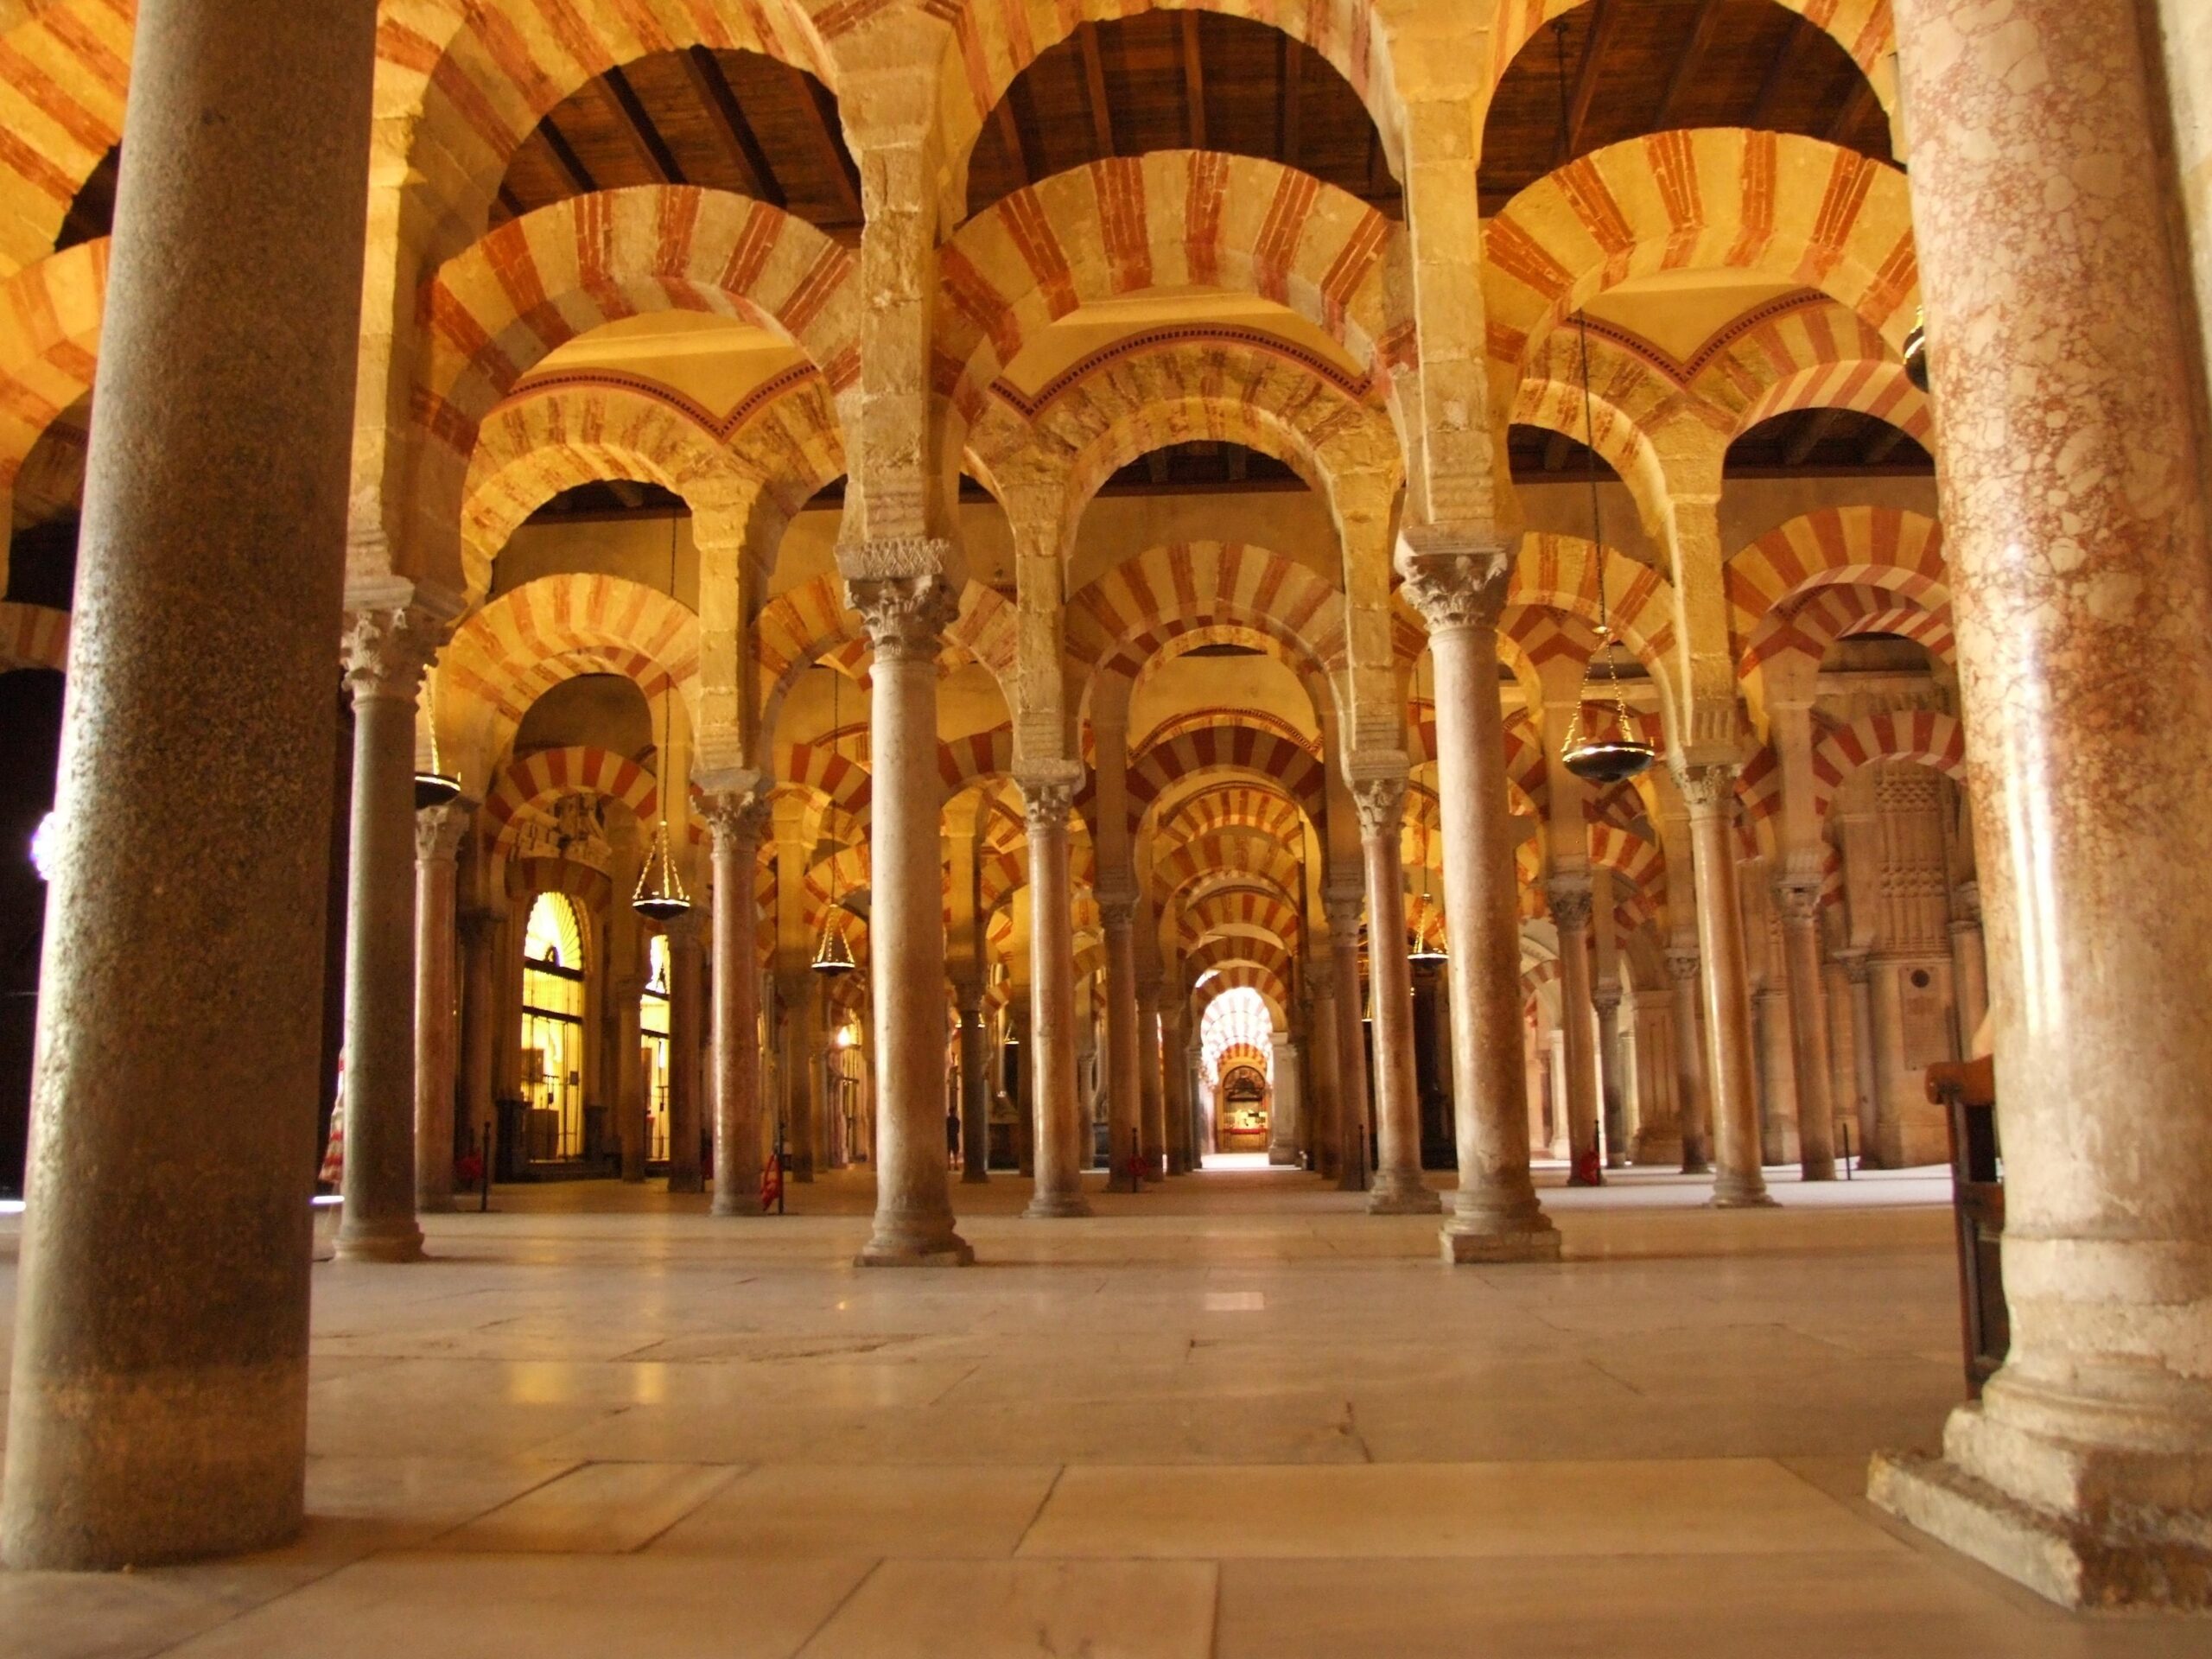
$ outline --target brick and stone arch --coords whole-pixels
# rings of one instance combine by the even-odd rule
[[[1919,709],[1877,714],[1830,731],[1815,746],[1812,757],[1813,802],[1815,819],[1824,821],[1836,792],[1849,772],[1876,760],[1909,761],[1929,767],[1963,787],[1967,764],[1964,729],[1955,718],[1933,710]]]
[[[52,251],[77,195],[121,137],[132,45],[134,7],[124,0],[10,0],[0,8],[0,276],[11,275],[36,263]]]
[[[1154,888],[1165,894],[1190,903],[1220,887],[1247,887],[1267,893],[1294,907],[1299,902],[1303,883],[1302,866],[1292,850],[1254,832],[1217,830],[1183,842],[1165,855],[1155,855],[1152,870]]]
[[[1294,800],[1310,822],[1319,824],[1326,818],[1324,764],[1306,748],[1268,733],[1236,725],[1186,733],[1132,756],[1128,770],[1127,802],[1132,833],[1147,813],[1179,783],[1217,772],[1254,777]]]
[[[1663,524],[1668,493],[1662,463],[1651,435],[1670,421],[1688,416],[1719,424],[1719,416],[1701,410],[1679,366],[1653,346],[1610,325],[1592,322],[1588,335],[1589,399],[1584,404],[1582,340],[1578,330],[1554,329],[1531,350],[1510,406],[1510,423],[1557,432],[1594,448],[1628,490],[1646,531],[1658,535]]]
[[[1896,508],[1858,505],[1818,509],[1770,530],[1727,559],[1724,577],[1732,632],[1742,648],[1770,613],[1818,585],[1877,587],[1930,612],[1948,605],[1949,595],[1941,527],[1934,520]]]
[[[1808,588],[1767,612],[1752,630],[1740,656],[1738,675],[1755,729],[1764,728],[1767,667],[1783,658],[1796,654],[1815,669],[1838,640],[1868,634],[1890,634],[1910,639],[1924,647],[1932,661],[1955,667],[1956,641],[1950,606],[1939,597],[1926,604],[1872,584],[1822,584]]]
[[[1211,969],[1212,976],[1193,991],[1193,1019],[1200,1022],[1213,1001],[1232,991],[1247,988],[1257,991],[1266,1002],[1271,1017],[1280,1029],[1286,1022],[1286,1011],[1293,1003],[1287,981],[1277,974],[1252,963],[1232,963]]]
[[[0,601],[0,673],[41,668],[67,672],[71,620],[69,613],[47,607]]]
[[[829,804],[853,829],[865,830],[871,803],[871,774],[868,766],[837,745],[796,742],[779,753],[775,771],[777,785],[796,787]]]
[[[511,898],[519,901],[524,914],[527,916],[530,901],[543,892],[559,893],[575,900],[588,922],[603,924],[613,903],[613,883],[606,873],[571,859],[528,858],[512,861],[508,866],[507,884]],[[587,941],[588,958],[596,941]]]
[[[1677,269],[1735,269],[1821,289],[1849,308],[1893,346],[1900,347],[1916,311],[1916,264],[1904,175],[1897,168],[1817,140],[1790,135],[1726,128],[1669,130],[1591,151],[1524,190],[1484,226],[1489,345],[1500,406],[1509,407],[1533,348],[1596,295],[1635,278]]]
[[[1799,14],[1829,35],[1863,71],[1884,110],[1894,109],[1897,94],[1893,66],[1897,46],[1890,0],[1775,0],[1777,4]],[[1586,3],[1588,0],[1497,0],[1487,91],[1492,92],[1516,57],[1554,20]]]
[[[992,390],[995,380],[1051,323],[1102,300],[1147,289],[1193,285],[1252,293],[1283,305],[1337,341],[1362,374],[1388,379],[1378,344],[1405,320],[1389,312],[1382,276],[1393,241],[1404,234],[1366,204],[1306,175],[1268,161],[1205,151],[1167,150],[1097,162],[1039,181],[967,222],[940,253],[938,315],[932,343],[934,385],[952,407],[945,439],[956,452],[988,397],[1007,398],[1010,389]]]
[[[432,573],[446,568],[442,550],[454,536],[467,467],[484,421],[546,353],[605,323],[649,312],[683,309],[721,315],[761,327],[801,350],[838,394],[857,380],[861,311],[855,256],[803,221],[742,196],[683,186],[620,188],[569,199],[505,223],[445,263],[424,286],[420,304],[424,324],[414,412],[420,440],[410,505],[423,544],[414,562]]]
[[[946,800],[976,783],[1012,777],[1014,761],[1014,736],[1011,721],[961,737],[939,741],[938,746],[938,772],[944,783]]]
[[[34,260],[0,282],[0,518],[10,511],[16,482],[42,435],[90,392],[97,360],[106,287],[109,241],[104,238]],[[8,558],[0,548],[0,584],[4,584]]]
[[[511,845],[524,814],[569,794],[588,794],[603,797],[627,809],[641,823],[653,821],[658,815],[658,792],[653,774],[632,760],[600,747],[577,746],[541,751],[512,761],[499,773],[486,796],[481,817],[495,850]]]
[[[1894,425],[1926,448],[1933,445],[1932,411],[1927,397],[1904,377],[1901,358],[1892,342],[1854,311],[1824,295],[1806,294],[1762,306],[1709,346],[1693,365],[1694,391],[1705,403],[1730,413],[1735,436],[1774,416],[1804,409],[1835,408],[1873,416]]]
[[[690,609],[658,588],[604,574],[570,573],[536,578],[484,605],[462,623],[436,667],[436,690],[448,699],[438,709],[442,740],[486,758],[502,752],[531,706],[556,684],[585,673],[616,673],[632,680],[649,704],[675,691],[696,727],[698,715],[700,639],[697,618]]]
[[[1185,951],[1210,937],[1252,929],[1295,950],[1304,929],[1298,911],[1277,895],[1250,887],[1218,888],[1185,902],[1179,917],[1178,940]]]

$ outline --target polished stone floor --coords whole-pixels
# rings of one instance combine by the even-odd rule
[[[1512,1659],[1684,1655],[1827,1659],[2198,1656],[2212,1653],[2212,1623],[2070,1618],[1875,1514],[1858,1496],[1872,1448],[1933,1445],[1960,1383],[1944,1182],[1918,1172],[1813,1189],[1780,1181],[1777,1212],[1710,1212],[1696,1184],[1634,1174],[1600,1192],[1548,1192],[1569,1257],[1559,1267],[1448,1268],[1434,1261],[1433,1221],[1371,1218],[1307,1177],[1248,1168],[1183,1179],[1078,1223],[1020,1221],[1026,1182],[955,1189],[982,1266],[959,1273],[855,1270],[870,1192],[863,1173],[795,1189],[795,1216],[716,1223],[697,1201],[593,1182],[499,1193],[496,1213],[437,1217],[422,1267],[317,1267],[308,1530],[295,1547],[246,1561],[99,1577],[0,1573],[0,1655],[460,1659],[464,1656],[990,1659],[998,1655]]]

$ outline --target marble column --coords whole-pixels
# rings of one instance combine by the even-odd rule
[[[1166,1173],[1166,1127],[1160,1013],[1161,984],[1158,979],[1143,976],[1141,969],[1137,987],[1137,1036],[1141,1114],[1141,1145],[1146,1182],[1164,1181]]]
[[[1556,1259],[1560,1238],[1537,1200],[1530,1175],[1517,890],[1512,862],[1513,832],[1504,773],[1497,630],[1511,563],[1504,551],[1423,553],[1411,543],[1400,553],[1406,595],[1428,624],[1433,676],[1444,906],[1448,947],[1446,976],[1458,1185],[1440,1242],[1446,1261]]]
[[[1367,1127],[1370,1096],[1367,1047],[1362,1013],[1358,946],[1359,899],[1357,893],[1339,890],[1325,895],[1325,912],[1329,924],[1336,992],[1334,998],[1337,1058],[1337,1174],[1339,1191],[1366,1191],[1370,1179]]]
[[[456,929],[458,855],[473,817],[474,804],[460,801],[416,814],[416,944],[415,1192],[417,1212],[450,1211],[454,1208],[454,1116],[459,1067],[458,966]]]
[[[1878,1146],[1878,1111],[1873,1027],[1871,966],[1866,950],[1856,950],[1842,953],[1839,958],[1846,976],[1852,1033],[1853,1055],[1857,1074],[1857,1087],[1854,1103],[1860,1168],[1880,1167]]]
[[[1683,767],[1677,777],[1690,813],[1714,1171],[1713,1205],[1720,1208],[1770,1205],[1762,1169],[1759,1110],[1742,912],[1732,843],[1735,767],[1721,764]]]
[[[701,1152],[700,1071],[702,1051],[702,920],[696,909],[664,923],[669,957],[669,1076],[666,1116],[668,1138],[667,1189],[671,1193],[694,1193],[704,1191]]]
[[[1273,1082],[1269,1114],[1268,1159],[1270,1166],[1290,1166],[1298,1163],[1298,1107],[1295,1051],[1287,1032],[1273,1034],[1270,1046]]]
[[[1367,1205],[1370,1214],[1433,1214],[1443,1209],[1440,1196],[1423,1183],[1421,1164],[1421,1129],[1408,933],[1404,914],[1402,838],[1406,781],[1402,756],[1393,756],[1351,779],[1351,787],[1360,823],[1369,918],[1369,952],[1376,1029],[1377,1162]],[[1375,765],[1377,757],[1362,757],[1366,765]]]
[[[957,615],[957,595],[941,577],[931,576],[848,582],[849,600],[866,620],[875,653],[871,708],[873,892],[870,920],[871,976],[878,1048],[876,1162],[877,1202],[871,1236],[858,1258],[861,1265],[959,1265],[973,1262],[973,1251],[954,1230],[942,1123],[945,958],[937,740],[937,659],[944,629]]]
[[[983,1014],[983,988],[980,982],[966,982],[956,988],[960,1020],[960,1048],[963,1184],[977,1185],[988,1183],[989,1093],[988,1084],[988,1047]]]
[[[1979,884],[1967,881],[1955,889],[1950,928],[1955,1006],[1960,1041],[1957,1052],[1962,1057],[1973,1055],[1974,1040],[1988,1009],[1986,958],[1982,929]]]
[[[1704,1059],[1707,1050],[1700,1019],[1700,963],[1694,949],[1669,949],[1665,958],[1673,994],[1672,1020],[1681,1136],[1681,1173],[1709,1173],[1709,1103],[1707,1092]]]
[[[1752,995],[1754,1045],[1759,1065],[1759,1144],[1762,1164],[1774,1167],[1790,1161],[1795,1138],[1796,1103],[1793,1033],[1787,988],[1783,985],[1758,984]]]
[[[820,977],[807,969],[778,976],[779,1000],[782,1007],[782,1066],[784,1143],[790,1182],[811,1185],[815,1176],[817,1106],[820,1068],[817,1059],[824,1047]]]
[[[1307,1116],[1306,1140],[1314,1173],[1332,1180],[1338,1174],[1340,1143],[1338,1128],[1340,1065],[1338,1057],[1336,966],[1326,955],[1308,955],[1305,969],[1309,1000],[1308,1027],[1313,1039],[1312,1065],[1307,1074],[1307,1096],[1312,1107]]]
[[[1192,1173],[1198,1166],[1192,1118],[1192,1066],[1180,1005],[1172,992],[1162,989],[1161,1039],[1163,1058],[1163,1103],[1166,1121],[1166,1153],[1170,1178]]]
[[[1024,1216],[1032,1218],[1081,1217],[1091,1213],[1080,1179],[1082,1117],[1075,1074],[1077,1038],[1071,883],[1069,862],[1068,822],[1083,769],[1077,762],[1033,762],[1017,776],[1025,803],[1029,860],[1029,921],[1032,981],[1030,1047],[1034,1073],[1034,1188]]]
[[[424,1248],[415,1211],[416,1135],[414,740],[416,695],[440,630],[435,619],[413,607],[353,611],[346,642],[346,680],[355,716],[346,948],[345,1123],[341,1219],[335,1248],[339,1259],[391,1263],[420,1260]]]
[[[469,1138],[488,1166],[493,1146],[495,1048],[500,1039],[497,989],[497,944],[501,933],[498,918],[487,910],[472,910],[461,916],[462,997],[461,1050],[462,1092]]]
[[[332,647],[340,626],[375,29],[371,5],[303,7],[283,0],[141,0],[136,10],[123,167],[96,383],[101,413],[88,455],[43,962],[29,1176],[17,1294],[0,1548],[14,1568],[99,1569],[264,1548],[295,1535],[303,1512],[314,1106],[325,1091],[319,1040],[333,734]]]
[[[1554,875],[1547,881],[1547,899],[1559,943],[1560,1014],[1571,1185],[1602,1185],[1602,1175],[1597,1173],[1598,1083],[1594,1039],[1596,1027],[1588,945],[1592,900],[1591,882],[1586,872]]]
[[[706,814],[713,838],[713,1002],[711,1027],[715,1154],[711,1213],[723,1217],[759,1215],[763,1160],[760,1091],[761,1055],[760,1039],[757,864],[760,839],[771,823],[771,806],[755,780],[706,791]]]
[[[1904,1103],[1898,1098],[1899,1083],[1891,1059],[1902,1053],[1904,1022],[1901,965],[1894,960],[1877,957],[1869,961],[1870,1045],[1872,1065],[1873,1135],[1868,1144],[1871,1162],[1880,1167],[1905,1167],[1903,1122]]]
[[[1624,1063],[1619,1016],[1623,994],[1618,981],[1601,980],[1592,987],[1592,1001],[1595,1024],[1601,1147],[1605,1168],[1620,1168],[1628,1163],[1624,1084]]]
[[[1912,192],[1929,344],[1948,561],[1956,597],[1963,715],[1973,736],[1969,783],[1985,911],[2006,1182],[2004,1274],[2011,1314],[2010,1357],[1976,1402],[1952,1413],[1941,1459],[1878,1458],[1871,1485],[1875,1502],[2048,1596],[2071,1605],[2212,1604],[2212,1119],[2203,1093],[2212,1059],[2212,985],[2202,945],[2212,899],[2173,874],[2212,868],[2202,781],[2212,761],[2212,553],[2206,526],[2198,342],[2175,264],[2173,183],[2139,5],[2129,0],[1899,0],[1900,64],[1913,140]]]
[[[1803,1180],[1832,1180],[1836,1175],[1831,1058],[1822,984],[1819,922],[1821,890],[1818,878],[1802,881],[1788,880],[1777,885],[1777,900],[1782,917],[1794,1052],[1799,1151]]]
[[[1141,1154],[1142,1114],[1134,923],[1138,900],[1133,892],[1108,889],[1097,893],[1107,956],[1107,1045],[1109,1134],[1109,1190],[1121,1192],[1138,1190],[1131,1173],[1131,1161]]]

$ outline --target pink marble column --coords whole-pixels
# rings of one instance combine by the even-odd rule
[[[1592,883],[1586,872],[1554,875],[1547,881],[1547,898],[1559,945],[1561,1035],[1563,1041],[1571,1185],[1602,1185],[1602,1175],[1596,1169],[1598,1086],[1594,1040],[1596,1029],[1590,963],[1589,938],[1592,903]]]
[[[495,1111],[493,1082],[496,1046],[500,1038],[499,999],[497,994],[497,945],[501,931],[498,918],[487,910],[471,910],[460,918],[462,963],[461,1074],[468,1137],[488,1166],[493,1154]]]
[[[1336,964],[1309,939],[1305,973],[1308,1002],[1307,1026],[1313,1039],[1307,1083],[1311,1109],[1307,1116],[1306,1140],[1314,1173],[1332,1180],[1338,1176],[1340,1144],[1338,1125],[1340,1079],[1338,1039]]]
[[[473,818],[474,804],[460,801],[416,813],[416,1071],[415,1089],[416,1207],[418,1212],[449,1211],[454,1208],[454,1115],[459,1065],[458,969],[456,929],[458,854]]]
[[[2011,1315],[2010,1357],[1980,1399],[1951,1414],[1942,1460],[1878,1459],[1874,1501],[2046,1594],[2069,1604],[2212,1604],[2212,1116],[2204,1101],[2212,1065],[2212,896],[2175,873],[2212,869],[2212,821],[2202,798],[2212,760],[2212,540],[2207,535],[2198,340],[2176,274],[2171,157],[2161,152],[2142,7],[2127,0],[1897,0],[1900,63],[1913,141],[1911,181],[1929,346],[1946,542],[1955,603],[2007,1183],[2004,1269]]]
[[[1681,1132],[1681,1173],[1709,1173],[1709,1134],[1710,1106],[1707,1090],[1705,1059],[1707,1046],[1700,1017],[1700,959],[1696,950],[1677,948],[1668,950],[1666,963],[1673,994],[1672,1020]]]
[[[1715,1172],[1713,1203],[1720,1208],[1770,1205],[1761,1162],[1761,1129],[1743,922],[1732,843],[1735,767],[1708,765],[1683,768],[1677,777],[1690,812]]]
[[[1147,1183],[1165,1181],[1166,1172],[1166,1127],[1160,1014],[1161,983],[1158,978],[1145,976],[1141,969],[1137,988],[1137,1039],[1140,1091],[1141,1154]]]
[[[877,1046],[877,1201],[873,1231],[859,1258],[861,1265],[959,1265],[973,1262],[973,1251],[955,1230],[944,1147],[943,1111],[945,952],[937,748],[937,658],[944,629],[957,614],[957,595],[940,576],[929,576],[848,581],[849,600],[866,621],[874,650],[871,718],[872,786],[870,957]]]
[[[1360,900],[1356,892],[1335,891],[1324,897],[1335,978],[1335,1031],[1338,1061],[1337,1173],[1339,1191],[1365,1192],[1370,1178],[1369,1154],[1370,1065],[1362,1012],[1358,946]]]
[[[1519,914],[1503,753],[1497,628],[1511,566],[1503,550],[1437,553],[1408,546],[1399,554],[1406,594],[1428,625],[1433,670],[1453,1098],[1459,1184],[1440,1241],[1445,1259],[1454,1262],[1557,1258],[1560,1237],[1538,1201],[1532,1183],[1522,1036]]]
[[[435,618],[411,607],[355,611],[346,645],[346,679],[356,715],[346,945],[345,1123],[341,1220],[335,1249],[339,1259],[395,1263],[421,1260],[424,1245],[415,1211],[416,1154],[415,913],[413,774],[416,703],[425,668],[442,629]]]
[[[1024,1215],[1030,1218],[1082,1217],[1091,1214],[1080,1179],[1082,1118],[1077,1088],[1077,1040],[1071,885],[1069,863],[1068,822],[1083,770],[1078,763],[1033,762],[1017,777],[1025,801],[1029,859],[1029,918],[1032,976],[1031,1052],[1034,1072],[1034,1188]]]
[[[710,1041],[715,1133],[711,1214],[721,1217],[759,1216],[763,1161],[760,1095],[759,986],[757,864],[760,838],[770,826],[771,809],[756,780],[707,790],[706,813],[713,837],[713,984]]]
[[[988,1185],[988,1047],[983,1014],[984,989],[980,981],[969,981],[956,986],[956,1001],[960,1017],[959,1053],[962,1135],[962,1182],[966,1185]]]
[[[1411,981],[1404,911],[1402,836],[1406,783],[1402,756],[1395,756],[1351,777],[1351,791],[1359,817],[1368,903],[1370,972],[1372,979],[1376,1043],[1377,1148],[1375,1176],[1367,1206],[1370,1214],[1434,1213],[1443,1207],[1439,1195],[1423,1183],[1421,1166],[1421,1133]]]
[[[1141,1055],[1134,926],[1138,899],[1133,892],[1109,889],[1097,892],[1107,956],[1107,1026],[1110,1191],[1132,1192],[1138,1189],[1130,1172],[1141,1147]]]
[[[1823,1001],[1819,924],[1821,882],[1815,878],[1777,883],[1777,899],[1782,916],[1794,1052],[1799,1148],[1802,1179],[1810,1182],[1836,1179],[1831,1058]]]

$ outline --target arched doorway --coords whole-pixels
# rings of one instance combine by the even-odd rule
[[[570,1161],[585,1157],[588,1141],[584,1100],[587,961],[584,924],[573,900],[564,893],[544,892],[533,899],[525,932],[521,1029],[521,1079],[526,1106],[525,1141],[528,1160],[534,1164]]]

